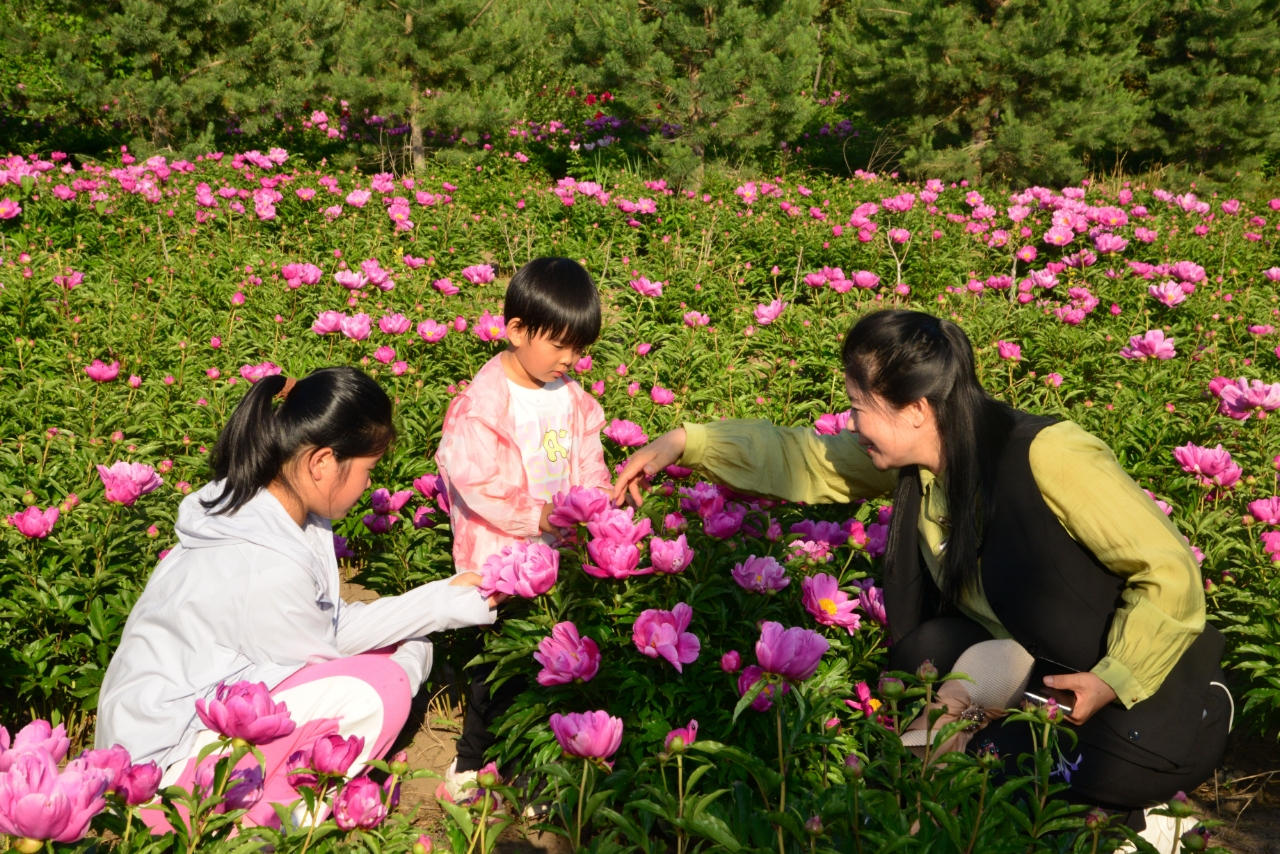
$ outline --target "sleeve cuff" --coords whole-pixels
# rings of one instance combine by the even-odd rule
[[[1119,700],[1126,708],[1130,708],[1137,703],[1148,698],[1149,694],[1140,684],[1129,669],[1110,655],[1100,660],[1091,671],[1098,676],[1115,691]]]
[[[707,431],[705,425],[686,422],[682,425],[686,433],[686,440],[685,449],[680,461],[680,465],[690,468],[698,468],[702,463],[705,453]]]

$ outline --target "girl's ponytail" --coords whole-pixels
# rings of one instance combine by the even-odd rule
[[[281,374],[260,379],[239,403],[213,448],[212,465],[215,480],[224,481],[220,496],[200,502],[214,514],[234,513],[280,476],[287,462],[303,450],[331,447],[339,463],[354,457],[381,455],[395,438],[391,402],[380,386],[361,371],[347,367],[322,368],[293,383]]]

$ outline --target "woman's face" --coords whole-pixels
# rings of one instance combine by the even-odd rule
[[[849,428],[858,435],[860,443],[866,450],[874,466],[881,471],[899,468],[908,465],[922,465],[936,473],[942,467],[941,444],[932,408],[925,398],[898,409],[878,395],[866,395],[846,380],[846,390],[851,403],[851,417]]]

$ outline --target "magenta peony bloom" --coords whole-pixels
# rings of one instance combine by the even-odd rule
[[[1128,241],[1125,239],[1108,232],[1104,232],[1095,236],[1094,240],[1097,251],[1106,254],[1121,252],[1127,247]]]
[[[371,191],[363,190],[354,190],[345,197],[346,203],[358,208],[363,208],[369,201],[372,197]]]
[[[418,324],[417,331],[421,339],[427,343],[436,343],[443,339],[449,332],[449,326],[445,324],[441,324],[433,319],[427,319]]]
[[[696,311],[688,311],[683,316],[683,321],[685,325],[691,328],[695,328],[698,326],[705,326],[709,324],[710,320],[709,316]]]
[[[327,734],[319,737],[310,747],[311,757],[311,767],[320,774],[331,776],[344,776],[363,751],[365,744],[365,738],[354,736],[344,738],[337,734]]]
[[[95,768],[68,769],[59,775],[55,759],[45,750],[21,752],[13,758],[7,772],[0,779],[0,831],[21,840],[51,840],[57,842],[77,842],[86,835],[91,819],[105,808],[104,794],[109,782],[109,773]]]
[[[365,287],[369,282],[368,278],[364,273],[351,270],[341,270],[334,274],[334,278],[336,282],[349,290],[359,290]]]
[[[825,413],[816,419],[814,430],[819,435],[837,435],[847,429],[852,415],[851,409],[837,414]]]
[[[1001,359],[1012,361],[1021,361],[1021,347],[1017,343],[1001,340],[997,342],[997,348],[998,354]]]
[[[704,533],[711,537],[722,540],[734,536],[741,530],[746,517],[746,508],[736,505],[726,505],[722,510],[709,514],[704,521]]]
[[[149,465],[118,461],[109,468],[101,465],[96,466],[105,488],[105,497],[110,502],[130,506],[140,497],[154,491],[164,482]]]
[[[1043,239],[1046,243],[1056,246],[1063,246],[1072,242],[1075,236],[1074,232],[1070,227],[1059,225],[1055,225],[1045,232]]]
[[[5,220],[12,219],[21,214],[23,210],[21,206],[9,198],[0,199],[0,220]]]
[[[120,365],[118,361],[113,361],[108,365],[104,364],[101,360],[95,359],[92,363],[84,368],[85,373],[94,381],[101,383],[113,381],[117,378],[120,372]]]
[[[572,756],[602,762],[615,753],[620,745],[623,732],[623,724],[621,720],[602,711],[562,714],[551,714],[549,726],[564,752]]]
[[[148,802],[154,798],[162,778],[163,771],[156,762],[150,761],[146,763],[131,765],[115,782],[115,792],[128,806],[136,806]]]
[[[64,723],[53,728],[46,720],[34,720],[17,733],[10,746],[8,732],[0,726],[0,774],[7,772],[14,761],[23,753],[44,751],[49,754],[55,763],[60,762],[65,756],[70,745],[70,741],[66,734]]]
[[[386,534],[390,532],[395,524],[400,521],[399,516],[370,513],[363,516],[361,521],[370,532],[374,534]]]
[[[675,399],[675,395],[672,391],[656,385],[651,388],[650,396],[653,403],[657,405],[666,406],[672,404]]]
[[[619,419],[613,419],[608,427],[603,430],[604,435],[622,447],[637,447],[642,446],[648,442],[648,438],[640,426],[631,421]]]
[[[633,544],[637,544],[652,533],[652,521],[643,517],[638,523],[634,521],[634,508],[630,507],[622,509],[607,506],[605,509],[587,521],[587,531],[593,538],[611,540]]]
[[[460,272],[464,279],[473,284],[480,285],[493,281],[495,277],[494,271],[491,265],[485,264],[466,267]]]
[[[340,559],[356,557],[354,551],[350,549],[347,538],[340,535],[333,535],[335,556]]]
[[[629,281],[630,287],[638,293],[643,296],[656,298],[661,296],[663,291],[663,283],[659,281],[652,281],[642,276]]]
[[[763,326],[770,325],[779,318],[786,306],[781,300],[776,299],[767,304],[758,304],[754,310],[754,315],[758,323]]]
[[[722,655],[720,662],[720,666],[722,671],[728,674],[736,673],[741,667],[741,654],[736,650],[730,650]]]
[[[341,323],[341,331],[347,338],[358,341],[367,339],[371,331],[371,317],[364,313],[359,313],[349,317],[344,317]]]
[[[1170,280],[1157,285],[1151,285],[1148,289],[1149,294],[1159,302],[1168,307],[1174,307],[1186,300],[1187,296],[1182,287],[1178,282]]]
[[[475,333],[482,341],[489,342],[506,338],[506,331],[505,320],[501,315],[493,316],[486,309],[477,320],[475,328]]]
[[[884,604],[883,591],[875,586],[873,579],[867,578],[856,582],[860,589],[859,599],[862,610],[870,617],[882,626],[887,628],[887,615]]]
[[[43,511],[35,505],[26,507],[23,511],[13,514],[8,517],[9,522],[24,536],[30,539],[42,539],[47,537],[51,532],[60,515],[59,509],[52,506]]]
[[[487,597],[497,593],[504,593],[525,598],[534,598],[549,591],[555,585],[558,575],[559,553],[544,543],[520,541],[503,548],[499,554],[488,556],[481,569],[482,582],[479,588],[481,595]]]
[[[270,361],[267,361],[262,363],[254,365],[248,364],[242,366],[239,372],[242,378],[243,378],[252,384],[265,377],[278,375],[282,372],[282,368]]]
[[[764,670],[792,681],[805,681],[816,672],[819,661],[829,648],[829,642],[821,635],[811,630],[799,627],[785,628],[777,622],[767,621],[762,624],[761,636],[755,647],[758,662]]]
[[[790,526],[789,533],[799,535],[804,540],[826,543],[833,547],[841,546],[848,541],[850,534],[840,523],[826,521],[803,520]]]
[[[1176,448],[1173,452],[1175,459],[1181,466],[1184,472],[1196,475],[1199,482],[1205,486],[1232,487],[1242,476],[1242,469],[1235,464],[1229,452],[1219,443],[1214,449],[1189,444]]]
[[[323,275],[322,269],[311,263],[285,264],[281,271],[289,287],[294,288],[303,284],[311,285],[319,282]]]
[[[314,333],[318,335],[325,335],[342,331],[342,324],[346,317],[344,313],[336,311],[324,311],[319,313],[317,319],[313,324],[311,328]]]
[[[588,682],[597,674],[600,662],[600,651],[594,640],[580,636],[574,623],[565,621],[553,626],[551,636],[542,639],[532,658],[543,666],[537,677],[538,683],[543,686],[562,685],[574,682]]]
[[[562,528],[572,528],[579,524],[586,524],[611,508],[608,494],[602,489],[574,485],[566,492],[558,492],[552,499],[553,509],[549,517],[550,524]]]
[[[416,270],[422,267],[426,264],[426,259],[405,254],[402,258],[404,264],[412,270]]]
[[[698,729],[698,722],[691,719],[686,727],[671,730],[666,737],[664,743],[664,749],[669,753],[679,753],[684,751],[687,747],[695,742]]]
[[[85,750],[74,760],[67,765],[67,770],[83,771],[93,769],[103,772],[106,776],[108,793],[116,790],[116,782],[122,780],[131,765],[131,759],[128,750],[117,744],[110,748],[98,750]]]
[[[430,500],[440,493],[442,486],[442,480],[439,475],[431,474],[425,474],[413,480],[413,487],[425,499]]]
[[[1274,526],[1280,525],[1280,497],[1273,497],[1265,499],[1256,500],[1248,504],[1248,512],[1254,519],[1264,524]]]
[[[650,561],[653,567],[657,572],[665,574],[673,574],[680,573],[690,565],[695,553],[688,545],[686,537],[683,533],[673,540],[664,540],[654,536],[649,542]]]
[[[1244,377],[1233,382],[1228,381],[1220,386],[1216,393],[1223,400],[1219,411],[1237,420],[1246,420],[1252,414],[1265,419],[1265,413],[1280,408],[1280,383],[1268,384],[1258,380],[1249,381]]]
[[[383,792],[380,786],[366,776],[359,776],[347,782],[333,801],[333,818],[338,827],[348,831],[358,827],[367,831],[378,827],[387,816],[387,808],[382,799]]]
[[[1131,336],[1129,340],[1129,346],[1121,349],[1120,354],[1123,358],[1144,360],[1148,358],[1155,358],[1163,360],[1174,358],[1176,354],[1173,337],[1166,338],[1163,330],[1148,330],[1141,336],[1137,335]]]
[[[772,594],[788,586],[790,581],[784,566],[771,556],[758,557],[753,554],[741,563],[735,565],[732,571],[732,577],[737,584],[744,589],[755,593]]]
[[[592,563],[584,563],[582,568],[587,574],[600,579],[621,579],[636,575],[652,574],[653,568],[638,569],[640,555],[638,546],[632,543],[610,539],[595,539],[587,543],[588,556]]]
[[[398,512],[408,501],[412,496],[412,490],[402,490],[393,494],[384,488],[379,488],[372,493],[371,500],[371,505],[373,512],[379,515],[388,515]]]
[[[854,610],[860,606],[860,600],[850,598],[848,594],[839,589],[839,581],[834,577],[823,572],[802,579],[802,600],[805,608],[820,624],[844,627],[851,636],[860,626],[860,617]]]
[[[751,704],[751,708],[758,712],[766,712],[773,707],[773,699],[780,693],[784,696],[790,691],[791,687],[789,683],[783,682],[779,684],[768,684]],[[765,670],[756,665],[750,665],[743,670],[738,679],[737,685],[739,696],[744,696],[755,684],[766,676]]]
[[[213,699],[197,698],[196,703],[197,716],[207,728],[229,739],[240,739],[254,745],[268,744],[293,732],[297,724],[290,718],[286,703],[275,703],[265,684],[242,681],[231,685],[220,683]]]
[[[678,672],[682,672],[682,665],[696,661],[700,651],[700,641],[694,634],[686,631],[691,621],[693,613],[692,608],[685,603],[678,603],[672,610],[648,609],[641,613],[634,624],[632,638],[637,649],[650,658],[664,657]]]
[[[385,334],[392,335],[399,335],[408,331],[412,324],[411,320],[403,315],[398,313],[390,313],[382,316],[378,322],[379,329]]]
[[[432,287],[446,296],[452,296],[457,294],[461,291],[457,286],[453,284],[449,278],[443,277],[432,282]]]

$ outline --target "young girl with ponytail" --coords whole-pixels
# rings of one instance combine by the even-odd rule
[[[196,700],[211,700],[221,684],[264,683],[274,701],[285,703],[297,729],[263,747],[266,763],[262,798],[247,816],[250,824],[276,824],[272,802],[289,804],[298,798],[287,778],[288,756],[326,734],[364,738],[363,747],[349,773],[355,774],[367,760],[383,756],[406,721],[411,699],[431,668],[430,633],[494,622],[497,601],[480,596],[478,574],[464,573],[366,604],[343,602],[330,520],[345,516],[370,486],[370,473],[394,439],[391,402],[377,383],[356,369],[336,367],[317,370],[301,380],[277,376],[260,379],[239,404],[213,449],[213,481],[182,501],[176,526],[178,544],[159,563],[130,615],[100,692],[96,746],[124,745],[136,762],[156,760],[166,771],[162,784],[192,788],[198,752],[217,738],[197,717]],[[162,823],[157,811],[147,823]]]

